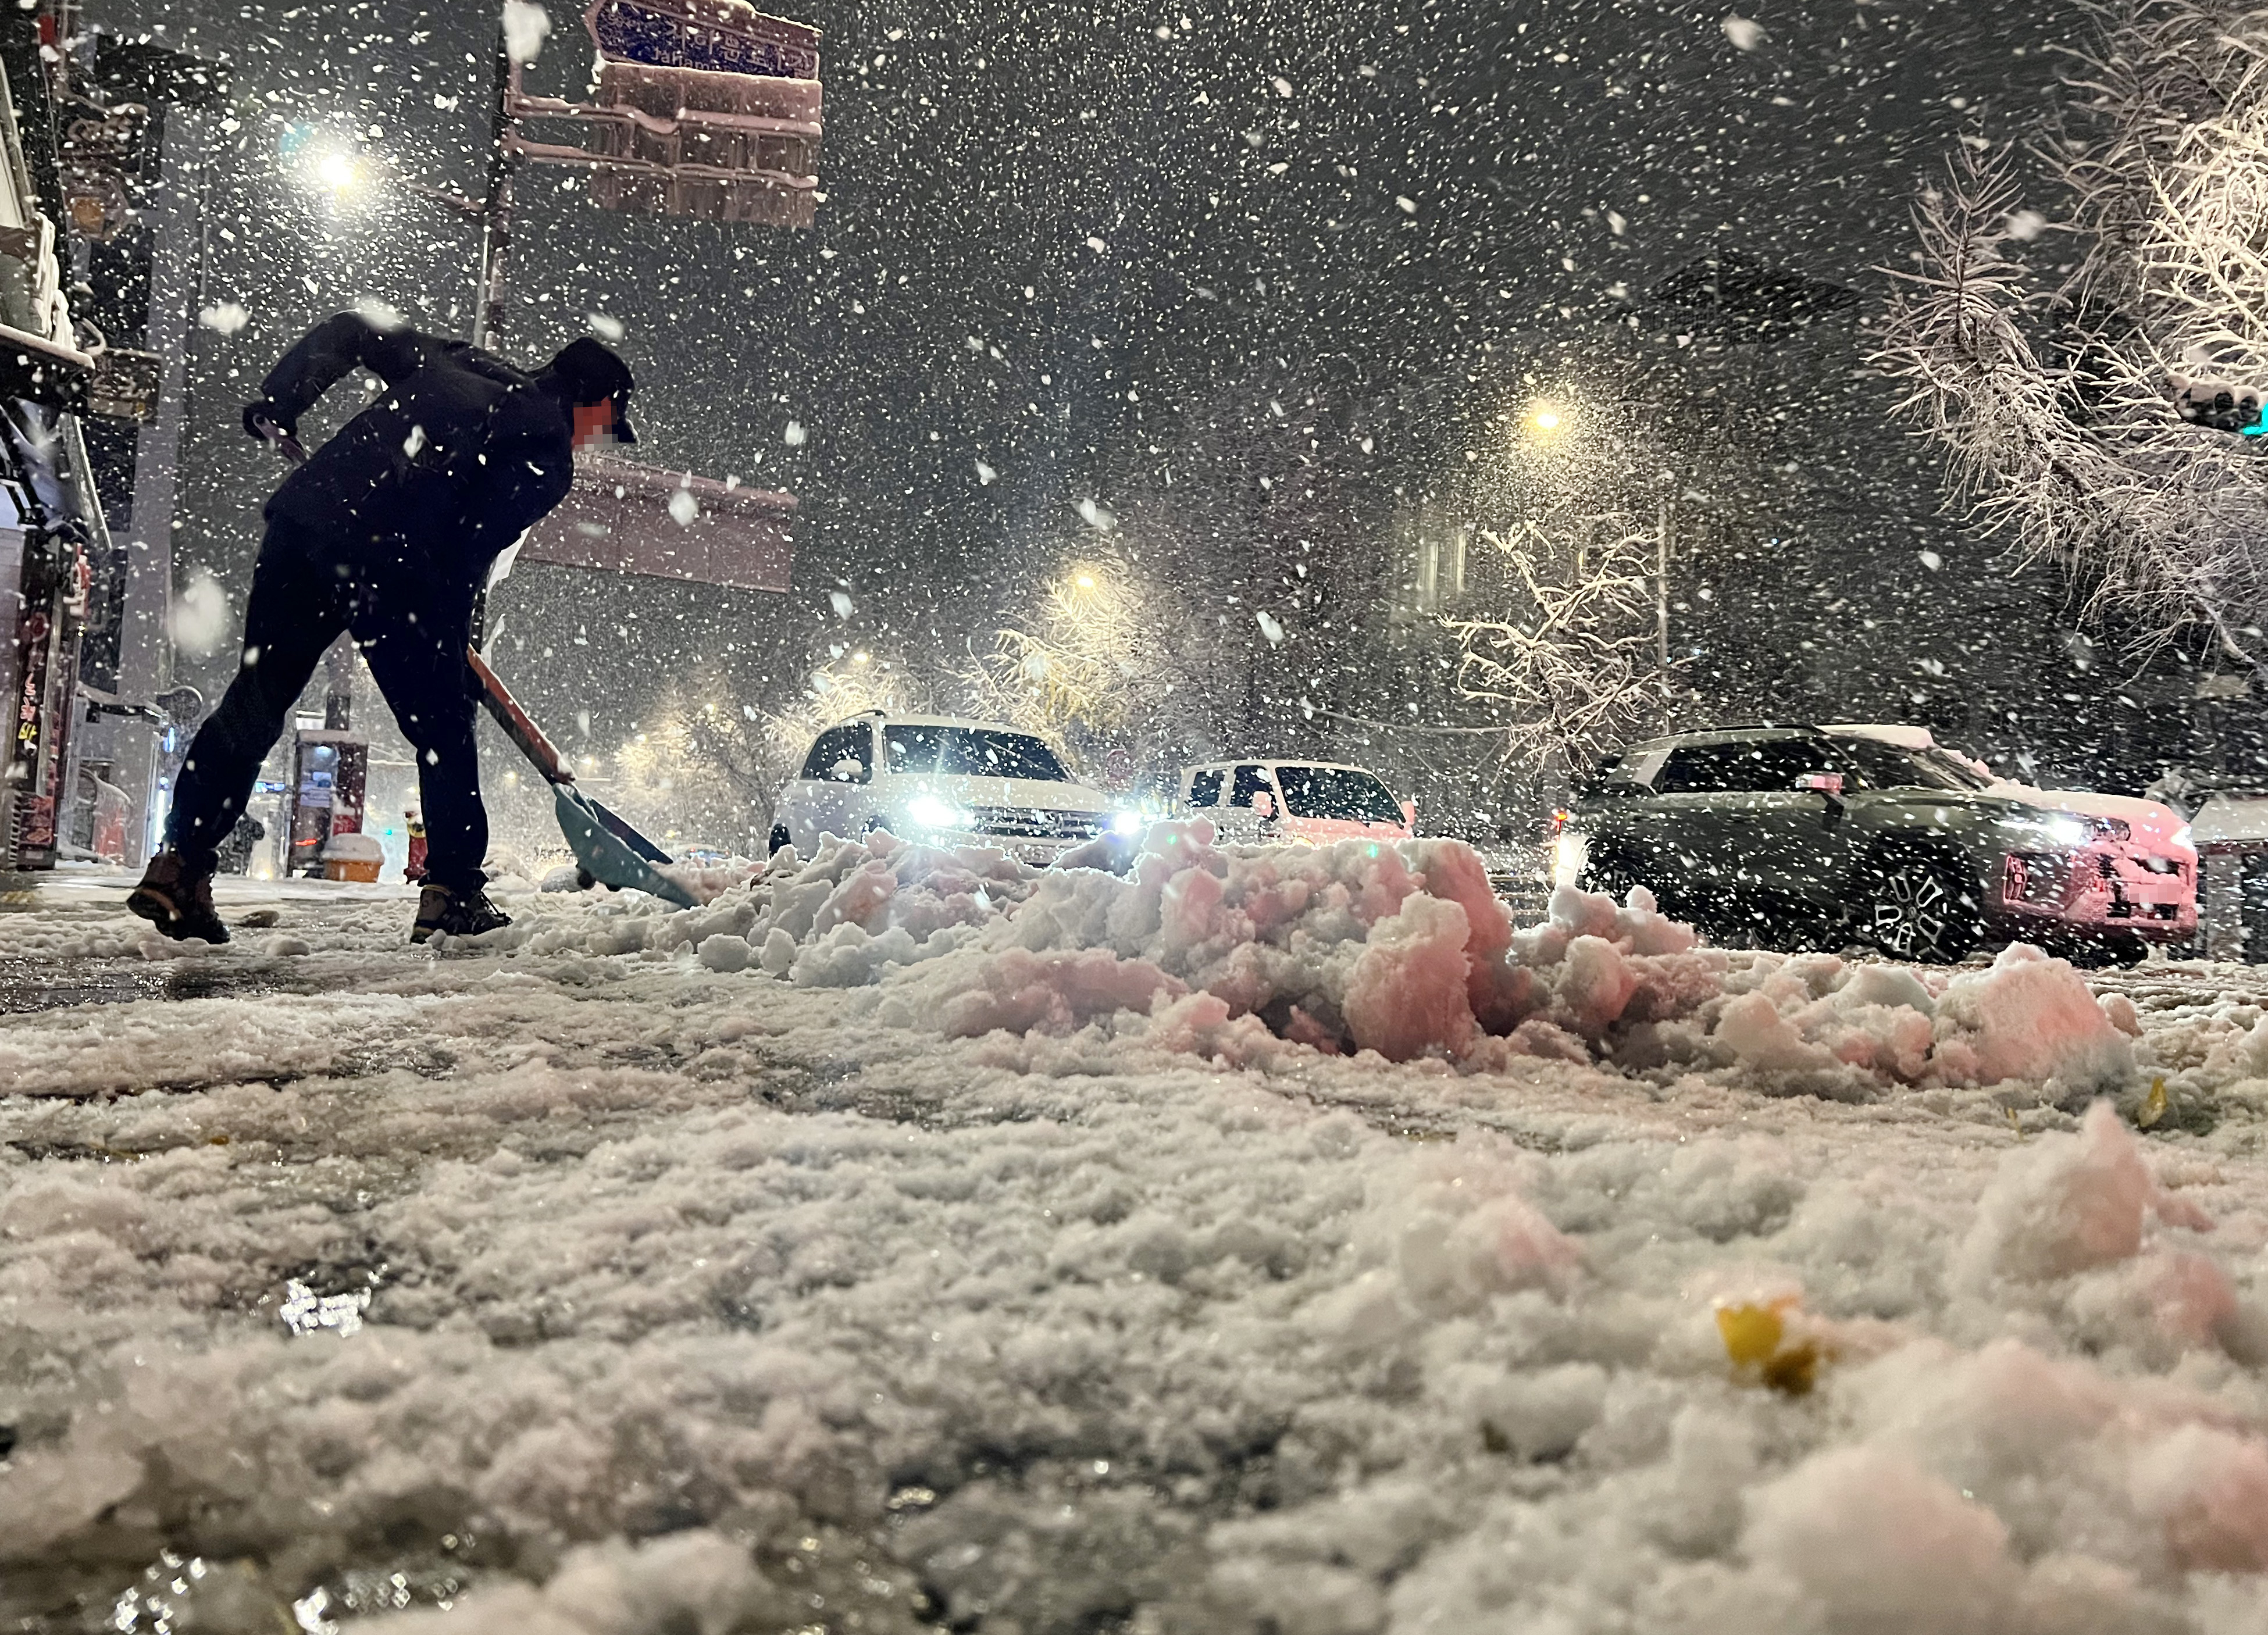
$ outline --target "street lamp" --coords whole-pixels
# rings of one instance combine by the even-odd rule
[[[316,180],[335,195],[348,193],[359,184],[360,179],[358,169],[352,157],[342,151],[332,150],[323,153],[314,161],[313,171]]]
[[[1533,405],[1527,417],[1528,424],[1532,431],[1546,438],[1555,437],[1562,429],[1565,423],[1562,412],[1554,405],[1545,402]]]

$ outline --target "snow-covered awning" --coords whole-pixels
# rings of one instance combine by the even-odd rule
[[[569,497],[531,530],[521,549],[521,560],[591,568],[777,593],[790,588],[791,544],[786,525],[796,503],[792,495],[612,459],[587,458],[579,461]]]

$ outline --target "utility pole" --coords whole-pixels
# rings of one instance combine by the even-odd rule
[[[517,90],[518,65],[511,57],[504,33],[499,25],[493,49],[494,90],[486,193],[477,210],[482,225],[480,277],[471,341],[474,347],[490,349],[503,327],[507,287],[514,173],[518,158],[508,140],[514,124],[511,101]]]

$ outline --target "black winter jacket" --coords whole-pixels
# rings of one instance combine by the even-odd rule
[[[285,480],[268,503],[267,516],[293,525],[311,554],[375,572],[403,569],[445,592],[468,594],[482,584],[493,558],[567,495],[572,481],[572,416],[565,397],[545,377],[530,375],[468,344],[401,328],[382,329],[355,313],[341,313],[309,331],[271,371],[261,389],[284,425],[291,429],[322,393],[359,365],[386,383],[377,398]]]

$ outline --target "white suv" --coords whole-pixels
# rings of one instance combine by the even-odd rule
[[[792,844],[808,857],[823,834],[849,838],[881,828],[901,838],[934,844],[986,846],[1036,865],[1048,865],[1075,847],[1108,836],[1131,842],[1147,824],[1141,815],[1101,791],[1075,782],[1054,748],[1030,733],[998,723],[873,711],[828,728],[817,736],[799,776],[786,783],[777,803],[770,849]]]

